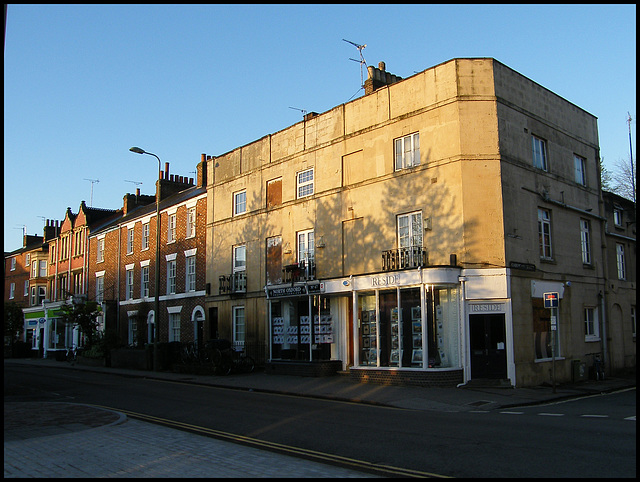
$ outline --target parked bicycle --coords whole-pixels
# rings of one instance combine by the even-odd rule
[[[236,347],[232,351],[233,370],[240,373],[252,373],[255,368],[255,360],[251,357],[244,354],[244,348],[239,349]]]
[[[197,344],[192,342],[182,344],[180,354],[181,359],[182,363],[188,365],[192,365],[201,364],[202,362],[199,350]]]
[[[231,353],[231,344],[228,340],[222,339],[212,339],[205,343],[203,351],[204,362],[212,366],[216,374],[221,375],[228,375],[231,371],[233,365],[233,361]]]
[[[77,361],[79,352],[78,348],[74,345],[72,347],[68,347],[66,351],[66,361],[72,364],[73,364]]]

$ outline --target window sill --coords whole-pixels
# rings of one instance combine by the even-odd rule
[[[601,340],[601,338],[600,337],[590,336],[586,336],[584,341],[588,343],[593,342],[600,342]]]
[[[535,363],[550,362],[554,359],[550,357],[550,358],[535,359]],[[555,357],[556,362],[557,361],[559,360],[563,360],[566,358],[563,356],[559,356]]]

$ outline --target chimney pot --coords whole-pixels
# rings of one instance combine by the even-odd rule
[[[167,179],[169,179],[169,162],[165,162],[165,174],[164,178]]]
[[[386,65],[384,61],[380,61],[378,65],[378,68],[383,71],[386,70]]]

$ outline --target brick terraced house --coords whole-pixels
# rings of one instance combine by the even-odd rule
[[[121,216],[92,233],[89,240],[89,267],[91,275],[88,281],[88,295],[102,303],[104,315],[104,330],[113,330],[130,346],[140,346],[154,342],[156,319],[154,311],[155,286],[156,220],[156,197],[140,195],[139,190],[134,194],[125,194]],[[197,183],[185,177],[169,174],[169,164],[165,163],[165,169],[156,185],[160,201],[161,228],[160,253],[160,287],[159,342],[189,342],[211,338],[210,329],[204,325],[206,191],[203,186],[206,162],[204,154],[197,170]]]

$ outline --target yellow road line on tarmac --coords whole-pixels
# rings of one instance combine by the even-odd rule
[[[427,477],[450,478],[446,476],[410,469],[372,463],[350,458],[282,444],[230,433],[177,421],[152,416],[118,408],[96,405],[92,405],[101,408],[121,412],[132,418],[173,428],[181,429],[198,434],[252,446],[258,448],[270,449],[282,453],[291,454],[295,456],[309,458],[321,462],[345,465],[361,470],[372,471],[390,476],[417,477],[423,478]]]

